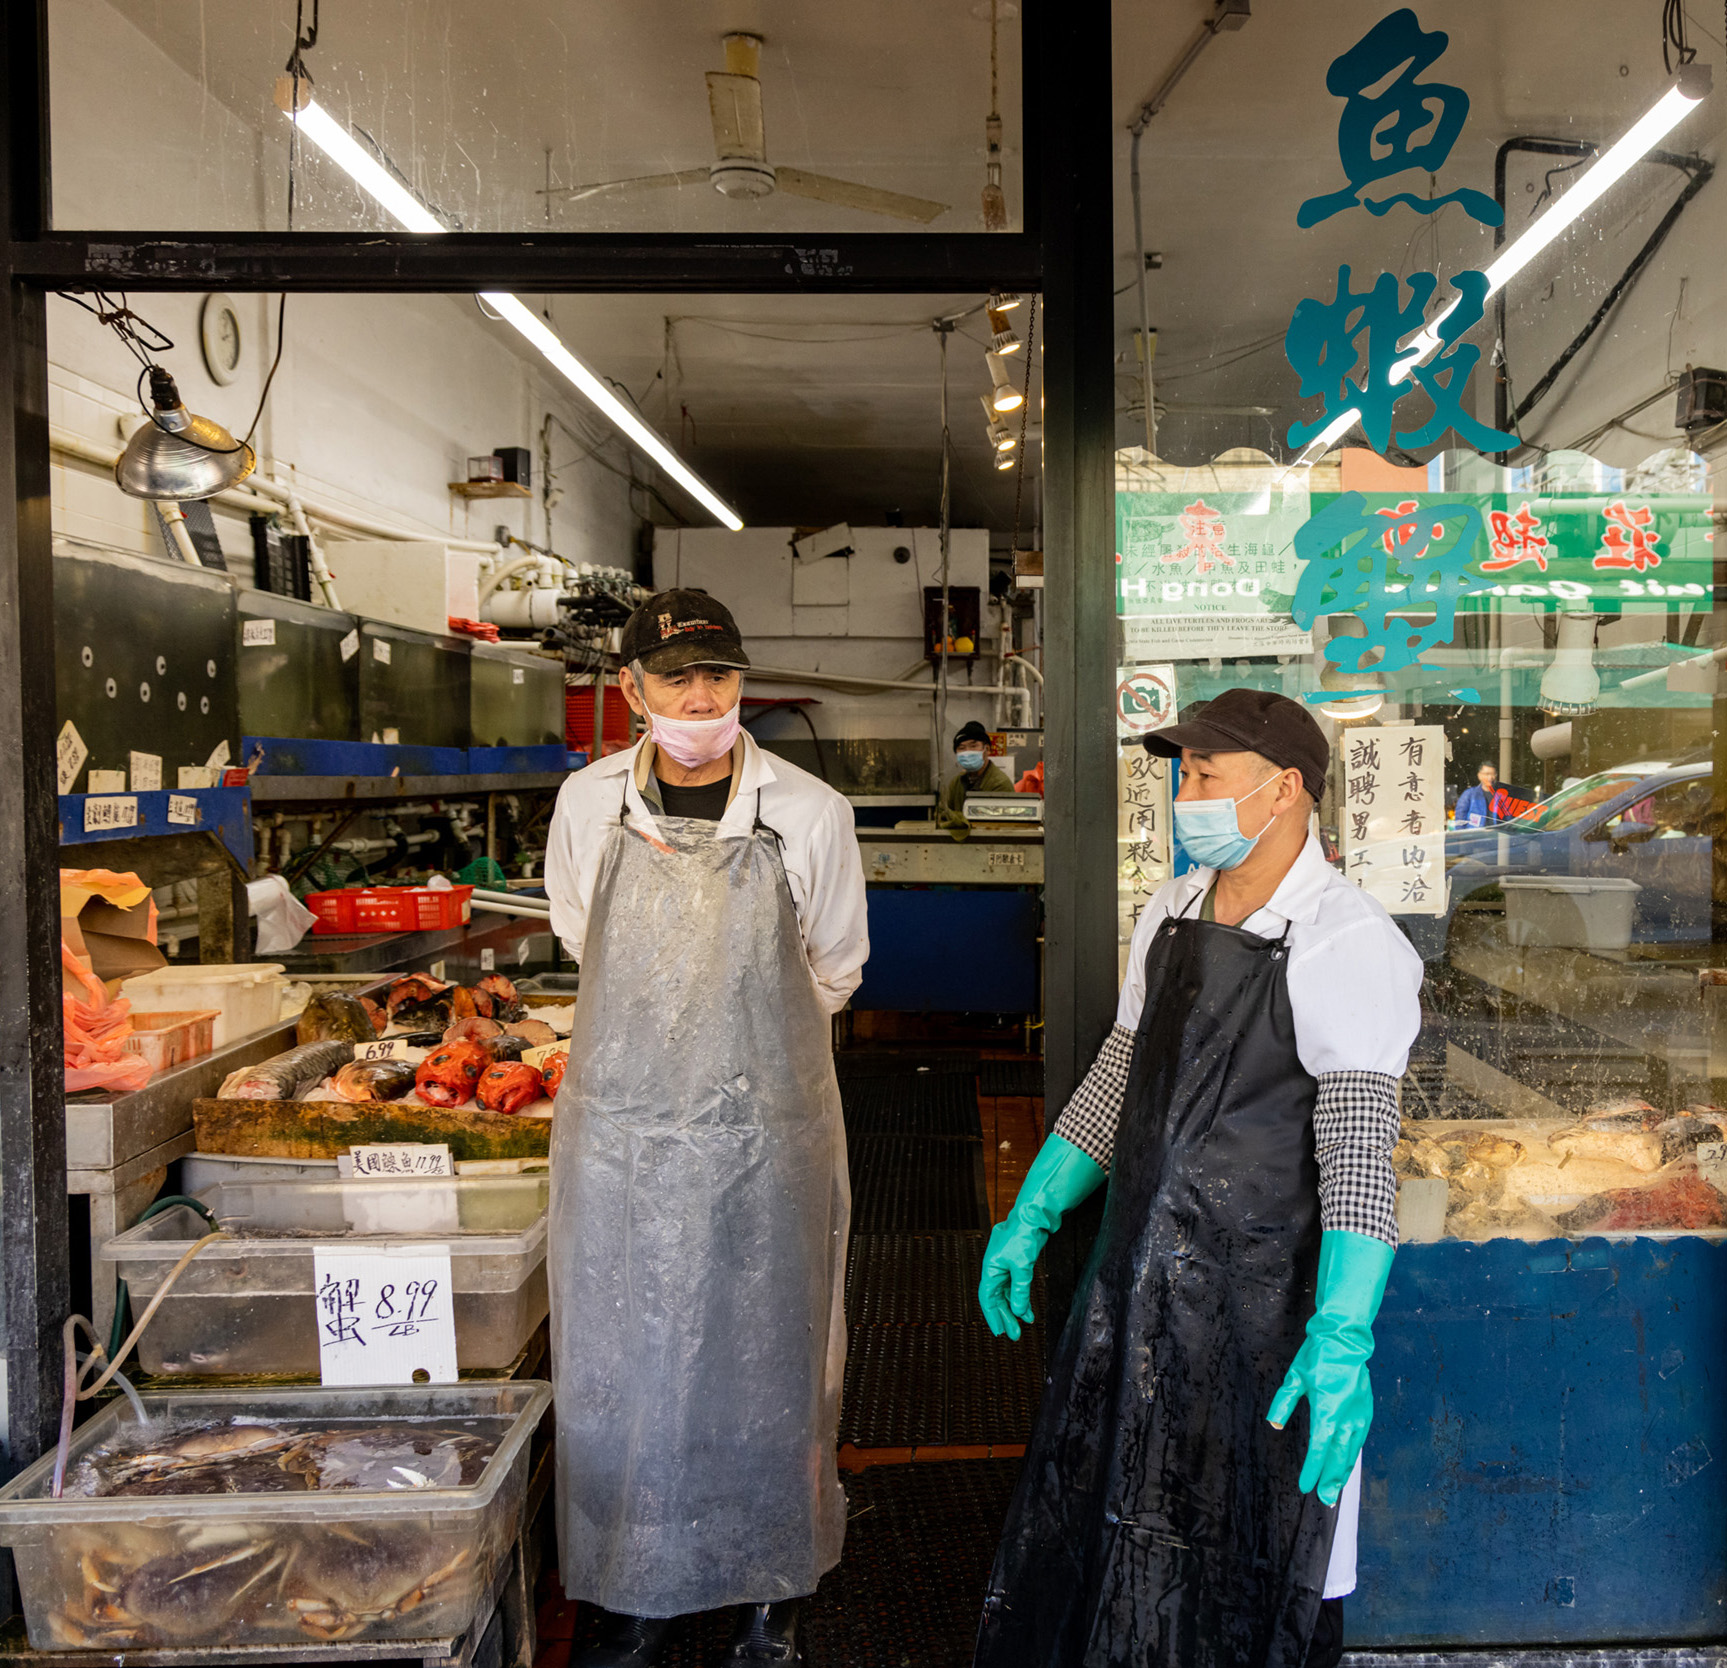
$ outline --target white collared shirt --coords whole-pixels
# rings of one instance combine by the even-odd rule
[[[1379,903],[1327,864],[1321,846],[1312,835],[1267,904],[1239,924],[1260,937],[1279,938],[1288,927],[1289,949],[1288,983],[1298,1055],[1311,1076],[1340,1071],[1368,1071],[1401,1078],[1421,1023],[1419,993],[1423,975],[1422,959]],[[1216,879],[1216,870],[1199,867],[1164,884],[1146,905],[1135,928],[1115,1023],[1131,1032],[1138,1028],[1145,997],[1145,960],[1152,936],[1165,918],[1198,913],[1200,900]]]
[[[789,762],[767,755],[746,732],[741,737],[742,759],[729,805],[715,827],[719,837],[746,837],[759,817],[781,837],[784,864],[813,978],[826,1011],[839,1012],[859,985],[868,950],[866,888],[852,809],[843,795]],[[551,924],[568,953],[580,962],[602,850],[625,804],[632,824],[654,833],[654,813],[636,785],[638,756],[652,744],[645,740],[571,775],[560,790],[548,837],[545,872]]]

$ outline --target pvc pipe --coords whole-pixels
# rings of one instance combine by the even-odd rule
[[[557,603],[563,591],[545,588],[526,590],[499,591],[481,601],[481,618],[490,623],[515,629],[544,629],[556,626],[561,618]]]
[[[304,509],[296,494],[289,492],[287,499],[289,512],[298,533],[306,539],[309,553],[309,566],[322,594],[326,606],[337,611],[341,606],[333,578],[317,541],[312,534]]]
[[[937,692],[935,684],[916,681],[892,680],[764,666],[752,666],[745,674],[746,679],[764,678],[770,681],[795,682],[834,687],[856,687],[862,689],[903,689],[933,695]],[[1026,686],[1017,684],[955,685],[954,692],[960,695],[979,694],[1026,693]]]
[[[489,906],[495,903],[507,903],[540,913],[549,913],[550,907],[549,899],[539,899],[517,894],[475,887],[471,895],[474,903]]]
[[[178,502],[171,500],[151,501],[162,523],[164,531],[181,560],[189,565],[201,567],[202,562],[190,536],[183,512]]]
[[[478,594],[478,603],[482,611],[503,580],[527,568],[536,567],[545,559],[536,553],[515,558],[500,565],[479,581]]]

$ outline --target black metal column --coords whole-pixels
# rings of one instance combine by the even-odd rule
[[[1041,104],[1059,118],[1045,123],[1040,184],[1044,271],[1045,664],[1046,849],[1044,986],[1046,1120],[1051,1121],[1087,1069],[1112,1023],[1116,1002],[1116,751],[1112,704],[1115,662],[1113,454],[1114,450],[1113,163],[1111,8],[1108,0],[1070,0],[1065,6],[1041,8]],[[1052,1338],[1068,1306],[1079,1265],[1095,1229],[1094,1213],[1080,1212],[1071,1229],[1055,1237],[1047,1264]]]
[[[52,1440],[60,1402],[60,1323],[68,1304],[68,1246],[60,996],[51,553],[45,295],[17,285],[7,264],[4,331],[0,333],[0,695],[0,892],[0,1291],[3,1295],[8,1459],[14,1468],[34,1458]],[[8,151],[0,172],[0,223],[11,241],[41,236],[48,215],[45,0],[14,4],[0,39],[0,83],[9,104],[0,132]]]

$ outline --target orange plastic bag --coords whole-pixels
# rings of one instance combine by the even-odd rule
[[[124,998],[110,1000],[101,983],[62,940],[62,970],[84,988],[88,1001],[63,991],[63,1017],[66,1091],[71,1092],[100,1088],[125,1092],[141,1088],[153,1076],[153,1069],[143,1057],[126,1051],[123,1040],[131,1033],[130,1002]]]

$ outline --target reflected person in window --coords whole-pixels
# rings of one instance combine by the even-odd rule
[[[1454,814],[1454,826],[1461,828],[1478,828],[1514,820],[1532,808],[1532,802],[1524,799],[1499,784],[1497,769],[1491,762],[1484,761],[1477,772],[1477,785],[1469,788],[1459,795]]]

